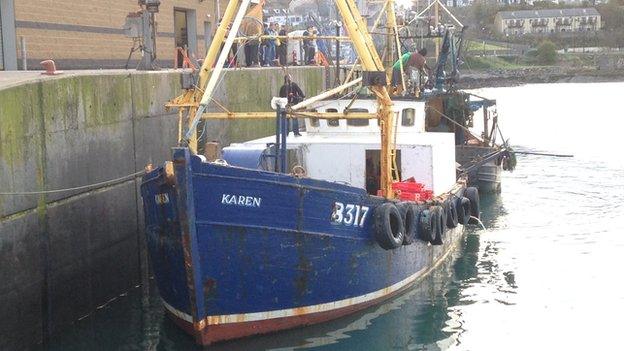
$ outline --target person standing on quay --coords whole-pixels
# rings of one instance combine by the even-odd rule
[[[279,60],[279,64],[286,67],[287,63],[288,40],[289,39],[282,38],[284,39],[279,39],[280,44],[277,48],[277,55]],[[279,31],[278,34],[280,36],[286,36],[288,35],[287,26],[283,25]]]
[[[304,63],[307,65],[312,64],[314,60],[315,50],[313,40],[314,26],[309,25],[306,31],[303,32],[303,36],[307,39],[303,39],[304,59]]]
[[[264,66],[272,66],[275,64],[276,54],[276,38],[268,38],[266,41],[266,48]],[[274,36],[278,35],[277,34],[276,27],[276,23],[271,23],[264,35]]]

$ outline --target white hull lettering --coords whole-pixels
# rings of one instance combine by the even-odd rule
[[[262,198],[258,197],[240,195],[230,194],[222,194],[222,198],[221,203],[227,205],[231,205],[247,207],[260,207]]]
[[[330,219],[333,224],[342,224],[348,226],[363,227],[365,222],[366,216],[369,210],[369,206],[364,206],[352,204],[346,204],[339,202],[335,202],[332,213]]]

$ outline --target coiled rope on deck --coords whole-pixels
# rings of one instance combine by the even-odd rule
[[[112,185],[136,178],[145,174],[144,170],[121,177],[92,184],[69,188],[50,190],[37,191],[27,192],[0,192],[0,196],[22,196],[35,195],[50,194],[68,192],[72,191],[81,190],[110,185]]]

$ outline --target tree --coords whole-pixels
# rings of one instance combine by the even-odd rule
[[[554,43],[549,40],[543,40],[537,48],[537,54],[536,56],[539,63],[544,64],[553,64],[557,61],[557,56],[556,47]]]
[[[602,5],[597,8],[601,14],[604,28],[609,30],[613,29],[618,30],[624,28],[624,9],[621,4],[624,0],[610,0],[606,5]]]

